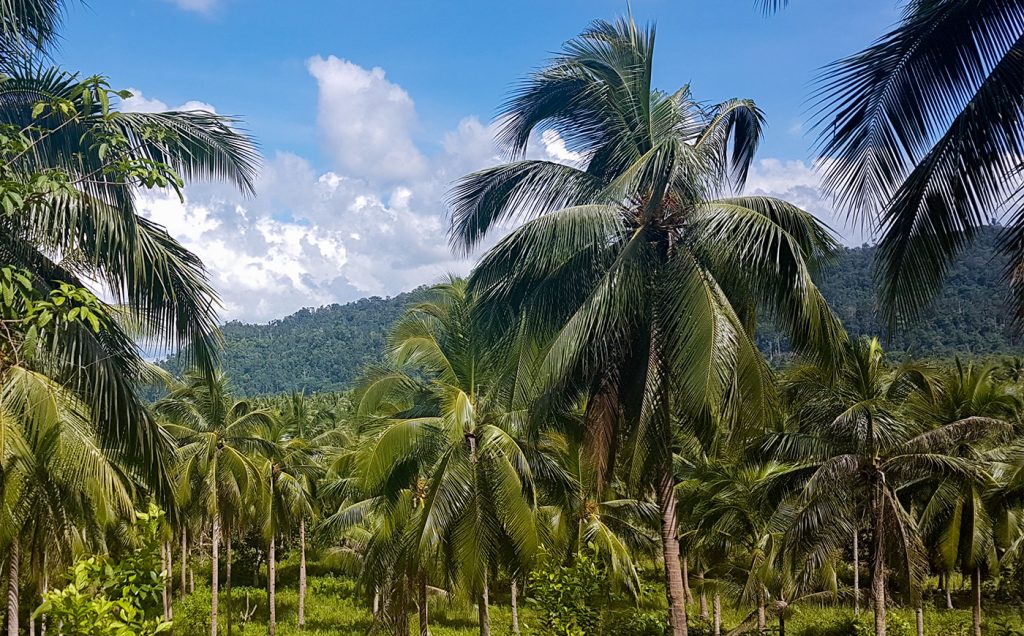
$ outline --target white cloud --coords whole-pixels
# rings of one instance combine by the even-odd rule
[[[395,180],[422,176],[427,162],[411,139],[417,122],[413,100],[401,87],[388,81],[383,70],[378,67],[368,70],[333,55],[325,58],[318,56],[309,59],[306,67],[319,84],[319,109],[318,122],[332,153],[342,168],[355,176]]]
[[[216,113],[216,108],[206,102],[191,100],[172,108],[159,99],[146,98],[140,90],[133,88],[127,90],[132,96],[121,101],[120,110],[126,112],[134,112],[151,113],[169,111],[205,111]]]

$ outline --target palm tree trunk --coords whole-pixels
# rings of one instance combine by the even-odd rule
[[[44,597],[48,594],[48,572],[46,566],[45,554],[42,563],[42,574],[41,592]],[[46,636],[47,628],[47,620],[45,614],[40,614],[40,636]]]
[[[757,600],[757,631],[759,635],[764,635],[766,632],[766,618],[767,620],[765,601],[763,588],[759,588]]]
[[[886,590],[884,540],[882,522],[881,485],[876,485],[872,503],[874,552],[872,570],[872,591],[874,610],[875,636],[886,636]]]
[[[923,601],[919,601],[915,612],[916,616],[916,630],[917,636],[924,636],[924,627],[923,604],[922,606]]]
[[[698,580],[700,585],[699,604],[700,617],[705,620],[709,618],[707,598],[704,586],[705,576],[704,570],[698,574]]]
[[[184,600],[187,590],[187,571],[189,568],[188,551],[187,536],[187,529],[183,526],[181,537],[181,561],[180,584],[180,598]]]
[[[305,518],[300,518],[299,530],[300,540],[300,558],[299,581],[298,616],[298,625],[301,629],[305,624],[305,599],[307,591],[307,574],[306,551]]]
[[[980,567],[975,567],[972,573],[973,619],[974,632],[975,636],[981,636],[982,632],[981,627],[982,593],[982,579]]]
[[[233,559],[232,548],[232,533],[229,528],[225,538],[226,548],[226,562],[225,566],[226,574],[225,582],[226,592],[226,616],[227,636],[232,636],[233,631],[233,606],[232,583],[232,563]]]
[[[489,609],[489,593],[487,577],[485,572],[482,590],[478,606],[479,616],[479,626],[480,636],[490,636],[491,632]]]
[[[857,618],[860,616],[860,592],[859,569],[859,537],[858,529],[856,527],[853,533],[853,581],[854,603],[854,617]]]
[[[8,606],[7,612],[8,626],[7,630],[8,636],[19,636],[19,590],[20,568],[20,541],[16,537],[11,544],[9,552]]]
[[[169,582],[171,579],[171,571],[168,558],[168,545],[166,541],[162,541],[160,546],[161,550],[162,570],[167,573],[164,582],[162,592],[163,611],[164,621],[170,621],[170,597]]]
[[[692,592],[689,581],[688,557],[684,556],[681,563],[682,570],[683,584],[686,601],[688,603],[693,603],[693,598]]]
[[[393,606],[393,615],[396,636],[408,636],[409,632],[408,599],[408,584],[405,576],[402,576],[396,585]]]
[[[686,600],[683,585],[679,545],[677,535],[677,516],[674,478],[672,474],[671,464],[667,463],[663,468],[658,490],[658,503],[661,515],[661,533],[664,563],[666,574],[666,594],[668,602],[671,636],[688,636],[688,629],[686,613]]]
[[[211,548],[211,636],[218,636],[219,582],[219,553],[220,531],[220,521],[219,514],[215,514],[213,520]]]
[[[512,622],[512,632],[514,636],[519,636],[520,631],[518,605],[518,582],[514,577],[511,582],[511,600]]]
[[[427,588],[427,578],[425,570],[421,570],[418,579],[418,604],[419,636],[429,636],[429,610]]]
[[[271,537],[269,546],[268,565],[268,595],[269,615],[268,626],[269,636],[275,636],[276,630],[276,543],[275,537]]]
[[[779,613],[779,636],[785,636],[785,617],[783,613]]]
[[[375,589],[372,604],[372,613],[375,618],[378,615],[380,610],[380,592],[379,587],[375,587]]]
[[[945,583],[944,586],[946,602],[946,609],[951,610],[953,609],[953,605],[951,595],[951,587],[950,576],[948,573],[944,575],[944,579]]]
[[[715,591],[713,598],[713,630],[714,636],[721,636],[721,598],[719,592]]]

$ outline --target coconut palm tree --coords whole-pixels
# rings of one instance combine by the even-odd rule
[[[559,480],[552,484],[545,483],[541,486],[548,502],[539,511],[549,529],[542,541],[549,552],[566,555],[566,560],[570,562],[579,550],[592,546],[596,549],[595,557],[600,560],[612,590],[625,589],[634,595],[639,594],[641,583],[636,559],[645,554],[654,554],[657,548],[656,531],[658,511],[654,503],[625,496],[623,483],[602,483],[594,469],[580,435],[549,431],[544,434],[545,452],[557,460],[559,466],[570,481]]]
[[[996,449],[982,445],[965,443],[949,451],[970,460],[972,471],[944,475],[938,483],[928,484],[928,497],[920,515],[920,525],[934,551],[933,563],[947,576],[957,566],[972,583],[974,631],[977,636],[981,635],[981,580],[983,571],[994,571],[997,565],[996,524],[1007,512],[994,503],[1007,501],[1002,495],[993,496],[996,486],[992,471],[996,466],[992,451]],[[1015,417],[1021,406],[1019,397],[1013,393],[1008,385],[997,378],[995,367],[966,364],[957,359],[954,366],[940,376],[933,399],[920,401],[916,404],[920,418],[934,426],[972,422],[984,425],[994,433],[1003,431],[1003,438],[1009,438]]]
[[[519,436],[526,423],[525,405],[518,404],[516,364],[521,360],[506,347],[498,347],[476,313],[465,280],[454,279],[433,288],[427,300],[412,307],[392,330],[389,358],[393,370],[369,377],[361,395],[360,414],[392,409],[390,416],[378,419],[377,430],[365,460],[364,491],[381,495],[388,516],[416,514],[417,523],[412,541],[422,569],[429,569],[430,560],[439,564],[448,579],[461,585],[478,601],[481,636],[490,634],[489,592],[491,571],[500,563],[513,565],[529,563],[538,543],[535,519],[536,489],[533,473],[535,455]]]
[[[918,418],[911,402],[933,399],[938,387],[930,369],[912,364],[888,367],[879,341],[863,339],[849,345],[844,361],[834,373],[812,365],[794,369],[785,378],[785,392],[793,408],[788,430],[771,436],[767,449],[780,458],[801,465],[792,475],[801,478],[795,497],[788,549],[806,557],[812,567],[822,566],[844,547],[865,518],[873,540],[872,583],[876,635],[885,636],[887,570],[895,567],[912,591],[919,590],[928,562],[916,521],[901,494],[904,489],[928,480],[969,476],[974,469],[972,462],[957,453],[964,443],[982,440],[994,434],[988,419],[967,418],[935,426]]]
[[[763,115],[751,100],[737,99],[706,107],[693,100],[687,86],[669,95],[651,85],[655,32],[628,19],[599,21],[565,45],[557,58],[522,84],[505,106],[497,137],[513,161],[463,177],[451,190],[451,242],[458,250],[470,250],[503,222],[525,222],[482,258],[469,285],[496,330],[517,328],[523,320],[538,342],[550,342],[538,380],[555,395],[588,397],[587,423],[600,467],[610,468],[614,440],[632,437],[628,483],[657,495],[673,634],[686,634],[685,605],[677,536],[672,455],[675,428],[706,430],[739,401],[756,410],[768,401],[770,377],[750,334],[757,312],[777,317],[799,349],[825,352],[844,335],[814,284],[811,273],[835,245],[830,233],[810,215],[783,201],[764,197],[728,196],[743,184],[761,136]],[[530,138],[541,132],[558,135],[581,159],[574,165],[523,158]]]
[[[769,582],[777,570],[782,548],[781,534],[774,523],[781,502],[775,482],[784,480],[790,468],[774,462],[754,463],[730,461],[711,461],[698,468],[678,487],[680,505],[696,523],[688,530],[693,536],[693,550],[720,555],[738,565],[741,601],[752,602],[756,607],[758,634],[765,634],[770,597]]]
[[[101,444],[87,406],[74,395],[45,375],[21,366],[10,366],[0,373],[0,467],[3,477],[0,487],[0,539],[6,546],[9,583],[7,613],[9,634],[19,634],[19,584],[24,578],[23,562],[31,566],[28,572],[41,573],[45,568],[71,561],[73,547],[86,542],[101,546],[104,531],[134,514],[133,487],[115,453]]]
[[[298,519],[298,526],[300,549],[298,619],[299,628],[305,626],[305,606],[307,590],[307,519],[311,518],[317,509],[318,501],[316,487],[323,474],[321,462],[323,455],[321,444],[328,444],[334,438],[331,430],[314,439],[310,440],[318,421],[323,419],[323,415],[309,404],[304,392],[293,392],[289,397],[279,417],[280,426],[273,429],[278,431],[275,435],[279,452],[281,471],[286,480],[278,485],[284,507],[288,512],[288,520]]]
[[[212,606],[211,611],[211,634],[217,635],[219,576],[219,550],[224,527],[230,533],[239,524],[248,501],[259,501],[267,487],[260,477],[258,457],[272,455],[276,449],[268,440],[267,430],[273,425],[274,414],[271,409],[255,407],[247,401],[233,399],[228,381],[222,373],[217,373],[211,379],[199,374],[190,375],[168,395],[155,403],[154,410],[166,420],[163,428],[177,440],[178,501],[187,506],[195,504],[211,525],[212,572],[211,577]]]

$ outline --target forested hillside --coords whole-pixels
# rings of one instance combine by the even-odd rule
[[[378,360],[385,347],[386,336],[391,325],[418,296],[419,289],[390,298],[370,297],[343,305],[335,304],[318,308],[304,308],[288,317],[265,324],[248,324],[233,320],[222,327],[226,347],[222,357],[224,369],[238,392],[247,395],[274,393],[302,389],[312,392],[342,389],[346,387],[368,363]]]
[[[239,391],[246,394],[274,393],[303,388],[310,392],[346,388],[364,366],[380,357],[390,325],[417,296],[416,291],[389,298],[368,298],[347,304],[302,310],[284,319],[261,325],[231,322],[223,327],[226,346],[223,365]],[[896,334],[891,349],[921,355],[947,358],[956,355],[990,355],[1020,352],[1009,334],[999,281],[1002,263],[994,257],[995,232],[990,232],[957,264],[950,277],[944,294],[914,328]],[[824,293],[854,335],[881,333],[871,277],[872,247],[844,250],[822,282]],[[785,354],[786,342],[768,327],[760,335],[761,346],[774,358]]]

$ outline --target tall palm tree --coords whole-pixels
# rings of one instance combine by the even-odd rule
[[[539,377],[543,385],[562,394],[587,394],[589,438],[600,467],[608,468],[621,429],[633,438],[629,481],[657,495],[673,634],[686,634],[685,603],[677,539],[672,453],[675,428],[705,430],[741,401],[755,410],[768,401],[770,377],[750,334],[757,311],[780,319],[799,349],[825,348],[842,339],[842,330],[813,283],[812,272],[835,245],[830,233],[810,215],[785,202],[766,197],[726,196],[742,186],[762,133],[763,115],[751,100],[737,99],[706,107],[693,100],[687,86],[669,95],[651,87],[655,32],[628,19],[599,21],[565,45],[557,58],[522,84],[504,108],[497,137],[513,161],[463,177],[451,190],[451,243],[467,251],[503,222],[526,221],[485,255],[472,275],[470,287],[498,330],[525,323],[539,341],[551,341]],[[575,166],[523,158],[530,138],[539,132],[557,133],[582,158]]]
[[[249,500],[259,501],[267,487],[261,477],[256,457],[272,455],[275,449],[267,439],[267,430],[273,425],[273,410],[256,407],[246,401],[233,399],[228,381],[221,372],[209,378],[202,374],[191,375],[168,395],[155,403],[154,410],[166,420],[165,428],[177,441],[178,501],[187,506],[195,503],[211,525],[212,572],[211,577],[212,606],[211,611],[211,634],[217,636],[219,577],[219,550],[224,527],[230,533],[239,523]]]
[[[823,187],[855,218],[882,233],[877,252],[882,309],[894,326],[898,320],[912,321],[936,295],[953,260],[974,240],[980,228],[1005,215],[999,251],[1007,257],[1005,274],[1018,324],[1024,316],[1024,218],[1020,204],[1021,182],[1018,174],[1024,160],[1024,9],[1016,0],[961,1],[904,2],[901,22],[862,51],[831,64],[823,71],[817,93]],[[781,1],[767,0],[766,5],[782,5]]]
[[[863,519],[867,519],[873,542],[871,594],[873,598],[876,636],[884,636],[886,628],[886,572],[895,567],[912,591],[919,590],[928,565],[918,526],[900,492],[923,481],[970,475],[973,463],[957,454],[963,443],[981,440],[993,434],[989,421],[968,418],[934,426],[920,420],[907,404],[913,399],[932,400],[937,389],[930,370],[914,364],[888,367],[879,341],[862,339],[849,345],[844,361],[834,373],[813,365],[795,368],[787,375],[785,391],[793,407],[790,429],[772,436],[767,448],[781,458],[801,465],[793,474],[798,479],[788,548],[806,556],[812,566],[825,564],[835,553],[843,549]]]
[[[307,523],[317,508],[316,486],[323,473],[320,461],[324,455],[319,444],[331,441],[333,431],[329,431],[315,439],[311,439],[317,424],[323,417],[319,411],[312,407],[303,392],[293,392],[289,397],[279,418],[280,426],[276,441],[281,459],[282,472],[287,478],[278,490],[287,498],[283,501],[291,519],[298,518],[298,526],[300,549],[298,615],[298,627],[305,626],[305,608],[307,589]]]
[[[419,556],[440,563],[449,580],[460,584],[478,601],[481,636],[490,634],[489,592],[491,571],[499,564],[528,564],[538,543],[535,519],[536,494],[531,453],[519,436],[526,422],[525,405],[517,404],[517,358],[505,347],[498,347],[480,320],[464,280],[454,279],[433,288],[429,299],[412,307],[393,329],[389,357],[395,371],[368,379],[359,412],[373,412],[388,404],[396,410],[381,420],[365,464],[365,491],[381,494],[389,510],[403,501],[416,506],[417,526],[412,540]],[[389,491],[394,487],[404,493],[404,499]]]
[[[297,434],[305,429],[304,410],[301,398],[293,395],[289,401],[290,409],[284,416],[275,413],[268,425],[262,426],[260,432],[265,446],[261,472],[262,481],[266,484],[268,497],[259,506],[260,510],[258,514],[263,526],[263,533],[268,542],[268,593],[270,613],[269,629],[272,635],[276,630],[276,582],[275,578],[277,537],[283,533],[298,529],[302,539],[299,606],[300,627],[304,619],[305,551],[305,520],[313,511],[314,497],[313,486],[320,473],[316,450],[308,441]]]

